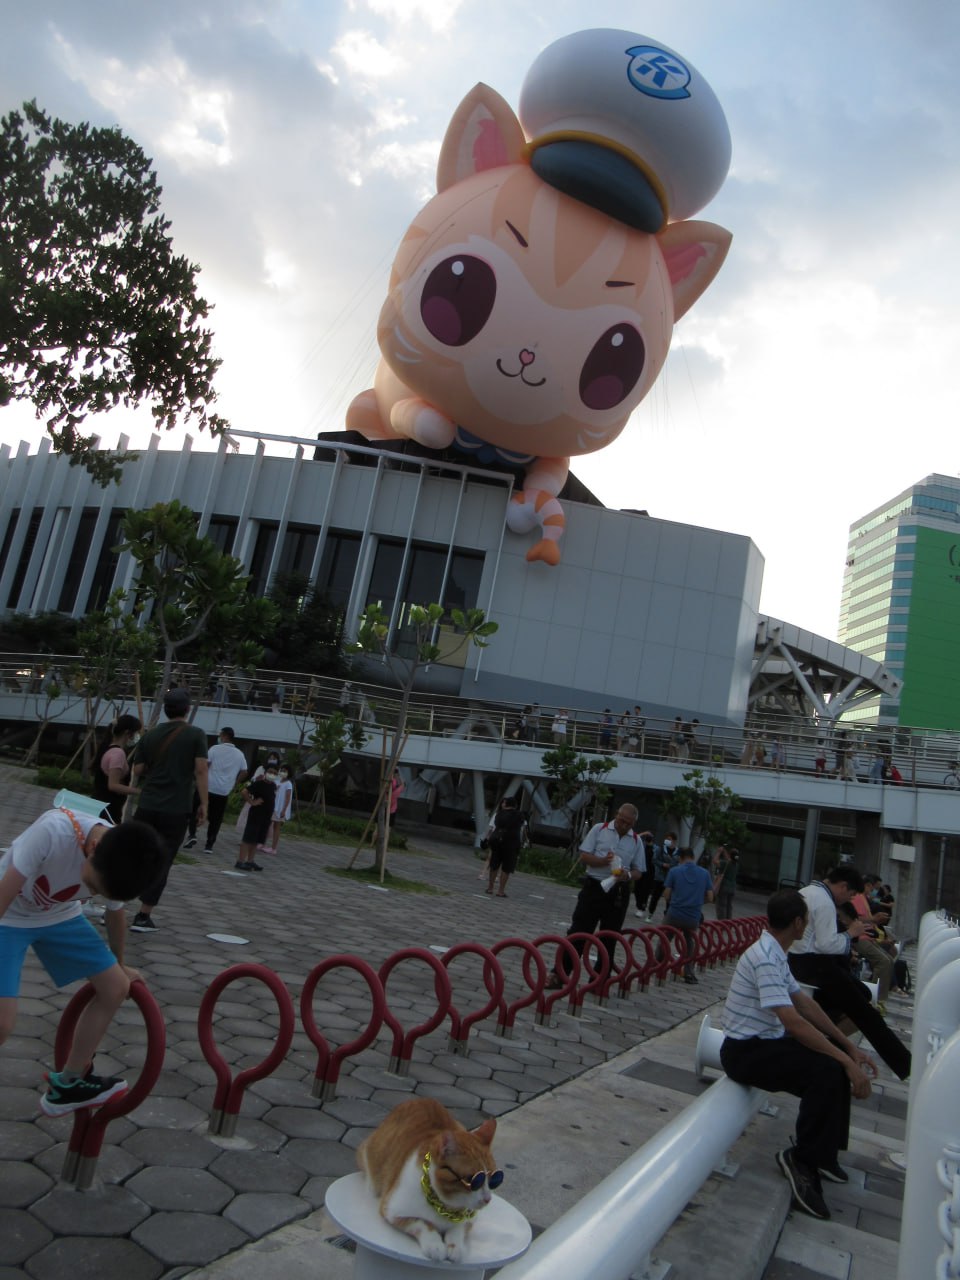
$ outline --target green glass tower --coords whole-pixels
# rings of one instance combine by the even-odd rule
[[[896,724],[947,730],[960,730],[960,479],[934,473],[851,525],[845,568],[838,637],[840,642],[882,662],[904,681],[899,703],[883,699],[850,717],[882,724]]]

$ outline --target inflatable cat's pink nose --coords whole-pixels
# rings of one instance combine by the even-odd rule
[[[714,92],[696,68],[670,48],[642,35],[617,29],[590,29],[568,35],[548,46],[533,63],[520,90],[519,119],[530,142],[531,166],[545,182],[639,229],[656,232],[667,222],[691,218],[713,198],[725,179],[730,164],[731,142],[727,122]]]
[[[533,363],[535,359],[535,353],[527,349],[523,349],[519,354],[519,359],[522,366],[526,367]]]

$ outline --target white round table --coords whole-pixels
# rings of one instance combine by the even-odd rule
[[[354,1274],[356,1280],[437,1280],[437,1271],[455,1273],[458,1280],[483,1280],[486,1269],[500,1267],[524,1253],[531,1243],[531,1226],[518,1210],[495,1195],[478,1215],[467,1238],[466,1255],[460,1262],[430,1260],[423,1255],[416,1240],[385,1222],[364,1174],[357,1172],[339,1179],[327,1189],[324,1205],[331,1218],[357,1245]]]

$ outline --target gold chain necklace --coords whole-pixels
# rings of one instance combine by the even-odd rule
[[[430,1151],[425,1153],[422,1167],[421,1188],[429,1206],[440,1216],[455,1224],[474,1218],[477,1211],[472,1209],[464,1209],[456,1210],[448,1208],[440,1199],[429,1180],[429,1171],[431,1160]]]

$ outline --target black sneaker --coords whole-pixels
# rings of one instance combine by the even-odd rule
[[[699,985],[699,979],[692,975],[685,975],[683,980],[686,984],[691,985]]]
[[[263,867],[255,862],[252,861],[246,864],[247,869],[252,871],[261,872],[263,871]]]
[[[60,1116],[82,1109],[100,1105],[109,1099],[125,1093],[128,1087],[126,1081],[118,1078],[100,1077],[90,1072],[85,1076],[68,1084],[63,1083],[60,1074],[52,1072],[47,1076],[48,1090],[41,1096],[40,1104],[42,1111],[48,1116]]]
[[[252,871],[252,863],[237,861],[234,869],[238,871],[245,872]]]
[[[788,1148],[777,1153],[777,1163],[790,1184],[795,1204],[802,1210],[817,1219],[829,1220],[831,1215],[822,1195],[817,1174],[797,1160],[794,1149]]]
[[[197,836],[191,836],[186,840],[182,846],[183,850],[188,850],[194,847],[197,843]]]
[[[150,932],[155,931],[157,927],[151,915],[141,912],[136,914],[130,926],[131,931],[142,932]]]
[[[821,1176],[831,1182],[839,1184],[847,1184],[849,1181],[849,1176],[846,1170],[835,1160],[832,1164],[828,1165],[822,1164],[818,1166],[818,1172]]]
[[[212,847],[204,847],[203,853],[209,855],[213,853],[214,851]]]

